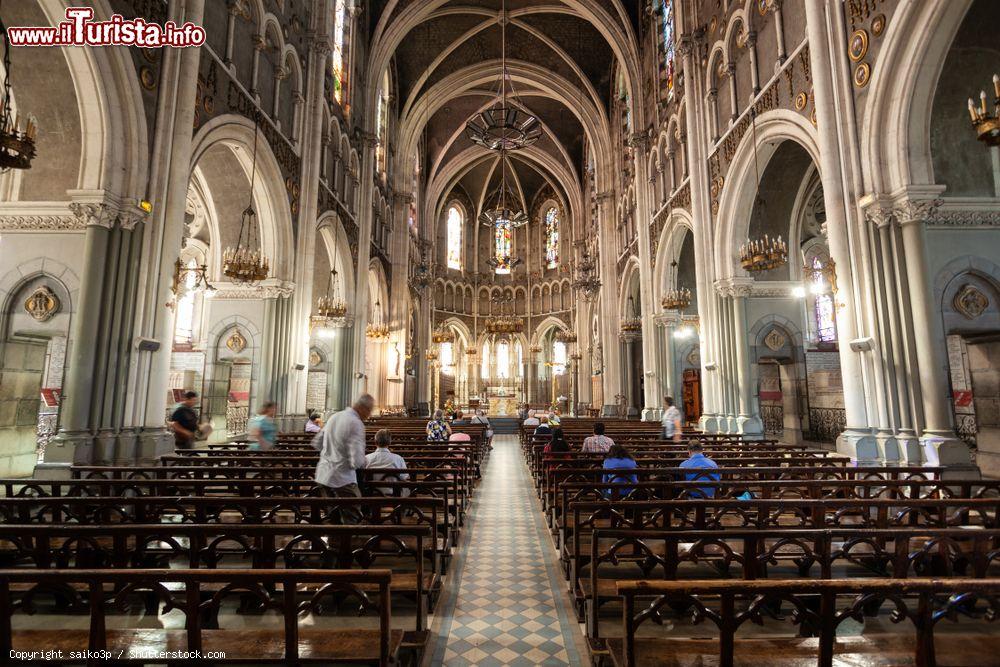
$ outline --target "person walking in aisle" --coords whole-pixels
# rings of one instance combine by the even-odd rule
[[[365,446],[365,429],[364,420],[370,417],[375,404],[374,398],[368,394],[362,394],[357,398],[352,406],[333,415],[324,427],[321,438],[314,439],[314,447],[320,448],[320,458],[316,468],[315,482],[327,488],[329,493],[336,497],[361,497],[356,471],[366,467]]]
[[[174,434],[176,449],[189,449],[193,447],[198,432],[198,416],[194,408],[197,403],[198,393],[191,391],[184,393],[184,399],[177,405],[168,422],[170,427]]]
[[[262,405],[257,414],[248,421],[247,427],[248,435],[251,441],[249,447],[250,451],[271,451],[276,445],[278,429],[274,419],[277,406],[276,402],[268,401]]]
[[[678,408],[674,405],[674,401],[672,397],[668,396],[663,399],[666,406],[661,423],[662,425],[662,436],[664,440],[672,440],[680,443],[682,434],[681,414]]]

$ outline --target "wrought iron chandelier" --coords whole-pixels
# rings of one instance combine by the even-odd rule
[[[179,258],[175,261],[172,282],[172,292],[175,298],[180,299],[190,291],[199,291],[203,290],[210,293],[215,292],[216,288],[209,283],[207,276],[207,265],[203,264],[191,267],[187,266]]]
[[[1000,75],[994,74],[992,79],[995,93],[993,111],[989,112],[987,106],[987,96],[985,91],[980,91],[980,103],[978,109],[971,97],[968,101],[968,107],[973,126],[977,134],[978,139],[990,147],[1000,146]]]
[[[382,314],[380,301],[376,300],[373,311],[373,318],[366,328],[366,337],[371,340],[378,342],[389,340],[390,332],[388,325],[382,322]]]
[[[689,288],[683,287],[668,290],[664,296],[661,302],[663,309],[668,310],[684,310],[689,306],[692,300],[692,294]]]
[[[739,255],[741,265],[747,272],[758,272],[772,270],[784,265],[787,261],[787,244],[783,242],[780,235],[775,239],[765,234],[762,238],[752,239],[748,238],[746,242],[740,246]],[[761,182],[758,161],[758,148],[756,128],[756,109],[751,107],[750,111],[752,124],[754,151],[754,163],[756,180],[755,185],[755,197],[751,220],[760,219],[766,203],[760,193],[760,186]]]
[[[497,99],[491,107],[473,116],[466,124],[466,134],[471,141],[491,151],[505,150],[515,151],[534,144],[542,135],[542,125],[536,116],[514,106],[513,101],[517,96],[511,81],[511,95],[508,101],[507,89],[510,78],[507,68],[506,51],[506,27],[508,20],[505,0],[502,4],[500,17],[502,58],[501,57],[501,74]]]
[[[636,336],[641,335],[642,327],[641,317],[636,313],[634,298],[630,295],[628,298],[628,314],[623,320],[621,324],[621,334],[627,336]]]
[[[513,335],[522,332],[524,328],[524,323],[523,318],[517,316],[513,311],[513,294],[502,294],[492,298],[491,302],[499,305],[500,313],[495,316],[491,316],[486,320],[485,327],[486,331],[491,334],[505,336]],[[511,304],[511,312],[508,316],[505,312],[507,304]]]
[[[431,339],[434,344],[454,343],[455,336],[451,329],[440,324],[433,332],[431,336]]]
[[[326,321],[344,317],[347,312],[347,307],[346,303],[337,297],[338,272],[334,267],[330,273],[327,293],[317,300],[316,311],[316,319]]]
[[[597,296],[601,286],[601,282],[597,276],[597,270],[596,263],[591,257],[587,246],[585,243],[582,248],[580,261],[576,265],[576,276],[571,286],[580,293],[586,302],[592,302]]]
[[[3,98],[0,102],[0,170],[5,172],[11,169],[30,169],[32,161],[36,155],[35,142],[37,127],[31,115],[26,118],[24,130],[20,130],[21,126],[20,115],[14,112],[10,81],[11,77],[10,44],[6,27],[0,19],[0,30],[4,46],[2,82]]]
[[[488,204],[480,216],[480,222],[485,226],[493,226],[506,223],[513,228],[519,228],[529,223],[529,218],[519,205],[516,197],[507,182],[506,176],[509,163],[506,149],[501,149],[499,161],[500,169],[500,182],[497,188],[489,194],[486,200]]]
[[[256,168],[259,111],[254,113],[254,138],[249,203],[242,213],[240,230],[236,247],[227,247],[223,254],[222,273],[235,282],[246,284],[260,282],[268,277],[270,268],[268,258],[263,254],[260,244],[257,215],[253,205]]]
[[[555,340],[567,344],[573,344],[577,342],[578,338],[576,333],[572,329],[566,328],[560,328],[554,335]]]

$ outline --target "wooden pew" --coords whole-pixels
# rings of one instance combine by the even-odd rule
[[[219,653],[226,657],[212,656],[213,664],[252,663],[274,664],[345,663],[388,666],[396,660],[404,633],[391,627],[391,572],[384,570],[171,570],[60,570],[22,569],[0,571],[0,660],[12,665],[19,662],[13,651],[31,652],[44,648],[64,651],[63,664],[104,664],[104,654],[127,664],[150,664],[147,652]],[[181,610],[187,619],[183,627],[167,629],[134,628],[108,629],[108,612],[143,591],[153,591],[167,608]],[[31,598],[54,587],[67,597],[70,609],[89,610],[89,629],[76,630],[35,622],[33,629],[13,629],[12,615],[38,605]],[[205,629],[201,621],[206,612],[217,613],[221,605],[232,595],[251,595],[264,607],[278,611],[282,622],[265,629]],[[378,613],[378,628],[304,628],[299,625],[298,616],[305,611],[321,617],[326,611],[329,597],[344,593],[360,601],[364,609]],[[378,587],[377,603],[364,594],[363,586]],[[70,651],[94,653],[97,658],[70,658]],[[309,585],[316,591],[302,600],[298,588]],[[206,597],[203,586],[217,591]],[[73,585],[85,587],[83,593],[76,593]],[[173,592],[164,584],[182,587]],[[14,587],[31,587],[21,593]],[[155,659],[151,662],[169,662],[173,660]]]
[[[619,667],[692,664],[706,656],[716,656],[719,667],[742,665],[803,665],[833,666],[835,656],[840,664],[865,665],[911,665],[934,667],[940,654],[948,665],[976,666],[997,663],[997,639],[987,631],[935,633],[940,620],[956,621],[970,615],[995,619],[1000,593],[1000,580],[957,579],[734,581],[623,581],[616,586],[623,602],[622,639],[608,640],[614,666]],[[784,618],[795,623],[807,618],[819,629],[816,639],[784,635],[753,638],[736,637],[745,621],[766,619],[765,601],[780,598],[798,611]],[[837,635],[839,625],[849,619],[859,618],[861,607],[875,599],[893,608],[899,623],[907,621],[914,633],[849,636]],[[647,620],[668,618],[667,605],[680,602],[694,607],[696,620],[707,620],[697,634],[704,635],[706,626],[718,633],[718,641],[680,637],[676,627],[671,637],[638,635]],[[653,598],[652,605],[637,607],[638,598]],[[811,602],[819,597],[818,610]]]

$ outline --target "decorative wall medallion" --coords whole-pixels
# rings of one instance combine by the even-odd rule
[[[862,88],[869,84],[871,71],[869,63],[860,63],[854,71],[854,82],[857,87]]]
[[[808,95],[804,92],[800,92],[795,99],[795,108],[800,111],[805,108],[808,102]]]
[[[886,26],[886,18],[884,14],[879,14],[872,19],[871,28],[873,35],[877,37],[881,36]]]
[[[711,207],[712,214],[714,215],[718,214],[719,206],[718,202],[717,201],[713,201]]]
[[[859,29],[852,33],[849,43],[849,57],[855,62],[862,60],[868,52],[869,42],[868,34],[865,30]]]
[[[811,113],[810,116],[810,120],[813,126],[816,127],[817,125],[817,118],[816,109],[814,108]]]
[[[757,0],[757,6],[760,16],[766,16],[768,9],[768,0]]]
[[[718,26],[718,17],[714,15],[710,18],[709,27],[709,33],[713,35]]]
[[[784,347],[787,341],[786,336],[781,333],[776,329],[772,329],[764,339],[765,346],[773,352],[776,352]]]
[[[151,68],[145,66],[141,66],[139,72],[141,85],[147,90],[154,90],[156,87],[156,78],[155,74]]]
[[[317,366],[321,363],[322,359],[320,355],[316,350],[311,350],[309,357],[309,363],[311,367]]]
[[[228,349],[235,354],[241,353],[247,346],[247,341],[237,328],[231,335],[230,335],[225,344]]]
[[[973,320],[979,317],[990,305],[988,297],[975,286],[967,284],[960,289],[953,300],[953,304],[957,311],[967,318]]]
[[[45,322],[52,318],[59,310],[60,306],[60,302],[57,296],[46,286],[40,286],[28,297],[24,304],[24,310],[34,319],[39,322]]]
[[[208,95],[203,98],[203,107],[205,111],[208,115],[214,115],[215,105],[214,98],[212,95]]]
[[[687,361],[689,365],[696,367],[700,366],[700,348],[696,346],[690,352],[687,356]]]

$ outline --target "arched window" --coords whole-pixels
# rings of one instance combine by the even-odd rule
[[[195,291],[197,280],[195,270],[198,266],[196,259],[192,257],[186,264],[187,271],[183,287],[183,293],[176,302],[176,314],[174,338],[175,344],[192,344],[194,337],[194,332],[196,301],[197,295]]]
[[[555,375],[565,375],[568,356],[566,343],[559,341],[553,341],[553,371]]]
[[[662,39],[664,76],[664,80],[668,99],[673,96],[675,81],[675,55],[674,32],[674,20],[672,8],[673,0],[662,0]]]
[[[458,206],[453,205],[448,209],[447,220],[447,265],[448,269],[462,270],[462,246],[463,242],[462,235],[464,223],[464,217]]]
[[[813,281],[815,296],[814,309],[817,331],[817,339],[821,342],[835,342],[837,338],[834,303],[833,298],[827,291],[828,287],[822,275],[819,271],[824,264],[819,257],[813,257],[812,266],[816,270]]]
[[[333,93],[335,100],[339,103],[343,103],[346,86],[345,43],[347,13],[346,8],[346,0],[336,0],[335,6],[332,58]]]
[[[376,134],[377,143],[376,148],[376,162],[380,171],[386,171],[387,145],[387,127],[389,111],[389,75],[388,70],[384,73],[377,100],[376,119],[377,119]]]
[[[490,361],[489,356],[489,342],[483,344],[481,367],[481,376],[484,380],[490,377],[489,365]]]
[[[497,377],[501,379],[506,379],[510,377],[510,346],[508,342],[502,339],[497,346]]]
[[[495,253],[494,255],[496,263],[495,274],[510,274],[511,270],[512,244],[512,228],[510,222],[506,220],[499,220],[495,226]]]
[[[554,207],[550,207],[546,212],[544,217],[545,231],[546,265],[549,270],[557,267],[559,263],[559,243],[560,239],[559,230],[559,221],[558,210]]]
[[[454,366],[454,344],[451,342],[445,342],[440,345],[440,353],[439,357],[443,368],[449,368]]]
[[[515,345],[515,350],[517,362],[516,374],[518,378],[523,377],[524,373],[523,347],[520,341],[517,341]]]

